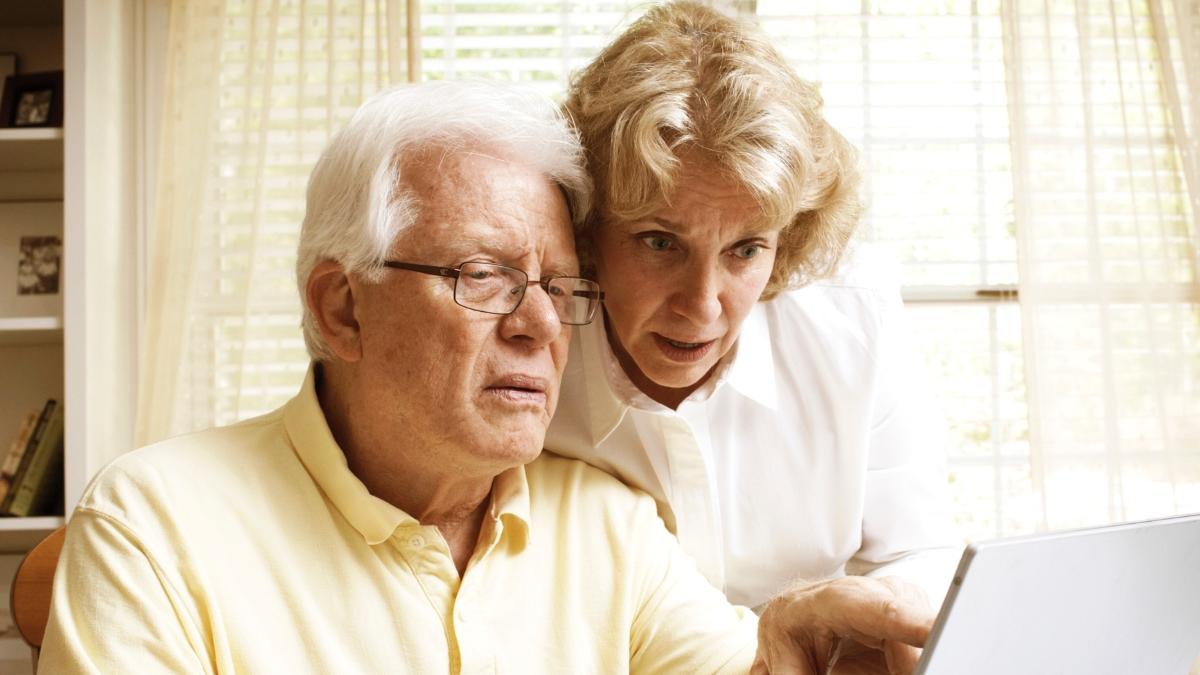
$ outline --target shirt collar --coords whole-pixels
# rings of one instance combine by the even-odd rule
[[[510,534],[522,537],[521,547],[528,544],[530,535],[530,498],[525,466],[517,466],[503,472],[494,479],[491,496],[490,517],[497,525],[497,533],[493,538],[493,542],[497,541],[503,528],[512,527]]]
[[[773,348],[767,314],[767,303],[757,302],[743,323],[738,342],[737,350],[726,376],[730,386],[743,396],[755,401],[771,411],[777,411],[777,374],[773,358]]]
[[[705,400],[726,382],[739,394],[773,411],[777,411],[777,385],[770,331],[765,303],[757,302],[743,323],[737,344],[723,364],[719,365],[711,383],[697,390],[688,400]],[[631,404],[631,395],[623,390],[635,387],[622,370],[608,343],[602,317],[583,328],[578,336],[586,373],[593,443],[601,444],[620,423]]]
[[[371,494],[365,485],[349,470],[344,453],[330,431],[316,392],[317,364],[312,363],[299,393],[285,405],[283,415],[285,428],[293,448],[313,480],[337,509],[371,546],[384,542],[401,526],[421,526],[417,520],[397,507]],[[495,521],[519,523],[522,533],[527,541],[530,506],[527,480],[524,467],[518,466],[501,473],[493,482],[489,514]]]
[[[604,327],[604,320],[602,316],[582,328],[577,335],[584,362],[583,372],[587,389],[588,406],[593,445],[599,446],[621,422],[628,408],[624,401],[618,396],[610,379],[609,370],[610,364],[615,362],[615,357],[611,353]]]

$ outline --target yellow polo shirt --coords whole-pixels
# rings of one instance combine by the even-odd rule
[[[39,672],[58,673],[692,673],[748,671],[755,651],[756,620],[748,610],[733,607],[707,583],[661,523],[652,499],[581,463],[549,455],[497,477],[479,545],[461,580],[441,534],[375,496],[350,472],[318,406],[312,369],[299,395],[279,410],[247,422],[169,440],[122,456],[96,476],[72,517],[54,585],[54,596]]]

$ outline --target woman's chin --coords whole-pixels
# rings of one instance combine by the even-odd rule
[[[672,363],[655,363],[652,369],[642,371],[646,376],[642,382],[635,383],[645,391],[646,387],[673,390],[691,390],[703,384],[712,369],[712,364],[704,362],[697,362],[688,364]]]

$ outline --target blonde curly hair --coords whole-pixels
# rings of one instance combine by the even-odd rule
[[[696,2],[682,1],[655,6],[601,52],[593,62],[574,77],[564,109],[580,132],[588,169],[595,183],[592,212],[577,228],[577,247],[585,269],[594,270],[593,233],[606,222],[642,219],[662,207],[673,192],[682,153],[698,151],[754,196],[768,225],[781,228],[774,267],[762,297],[766,300],[783,290],[830,276],[835,270],[862,214],[856,149],[822,117],[823,101],[817,87],[799,77],[757,29]]]

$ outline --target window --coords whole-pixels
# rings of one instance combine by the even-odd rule
[[[1025,397],[1020,313],[1016,304],[1017,256],[1003,40],[998,2],[927,0],[804,3],[805,13],[786,0],[758,0],[756,9],[759,23],[804,78],[820,82],[829,120],[861,150],[869,207],[859,236],[890,251],[899,262],[910,327],[948,422],[950,483],[956,521],[970,540],[1032,530],[1040,522],[1031,503],[1031,468]]]
[[[1112,3],[999,0],[736,0],[736,10],[757,20],[802,76],[821,83],[829,119],[862,151],[869,207],[860,236],[891,251],[900,263],[910,322],[949,421],[951,482],[958,522],[969,539],[1200,509],[1200,285],[1197,280],[1200,192],[1194,111],[1200,108],[1200,2],[1146,0]],[[307,175],[325,141],[365,96],[402,76],[396,48],[403,40],[393,1],[287,0],[264,7],[246,0],[228,0],[221,15],[198,26],[222,37],[215,142],[195,246],[194,304],[185,333],[184,395],[177,397],[174,431],[226,423],[271,409],[293,393],[307,362],[296,327],[300,310],[291,270]],[[569,77],[647,7],[642,1],[441,0],[420,5],[420,51],[424,78],[488,77],[524,82],[560,99]]]

